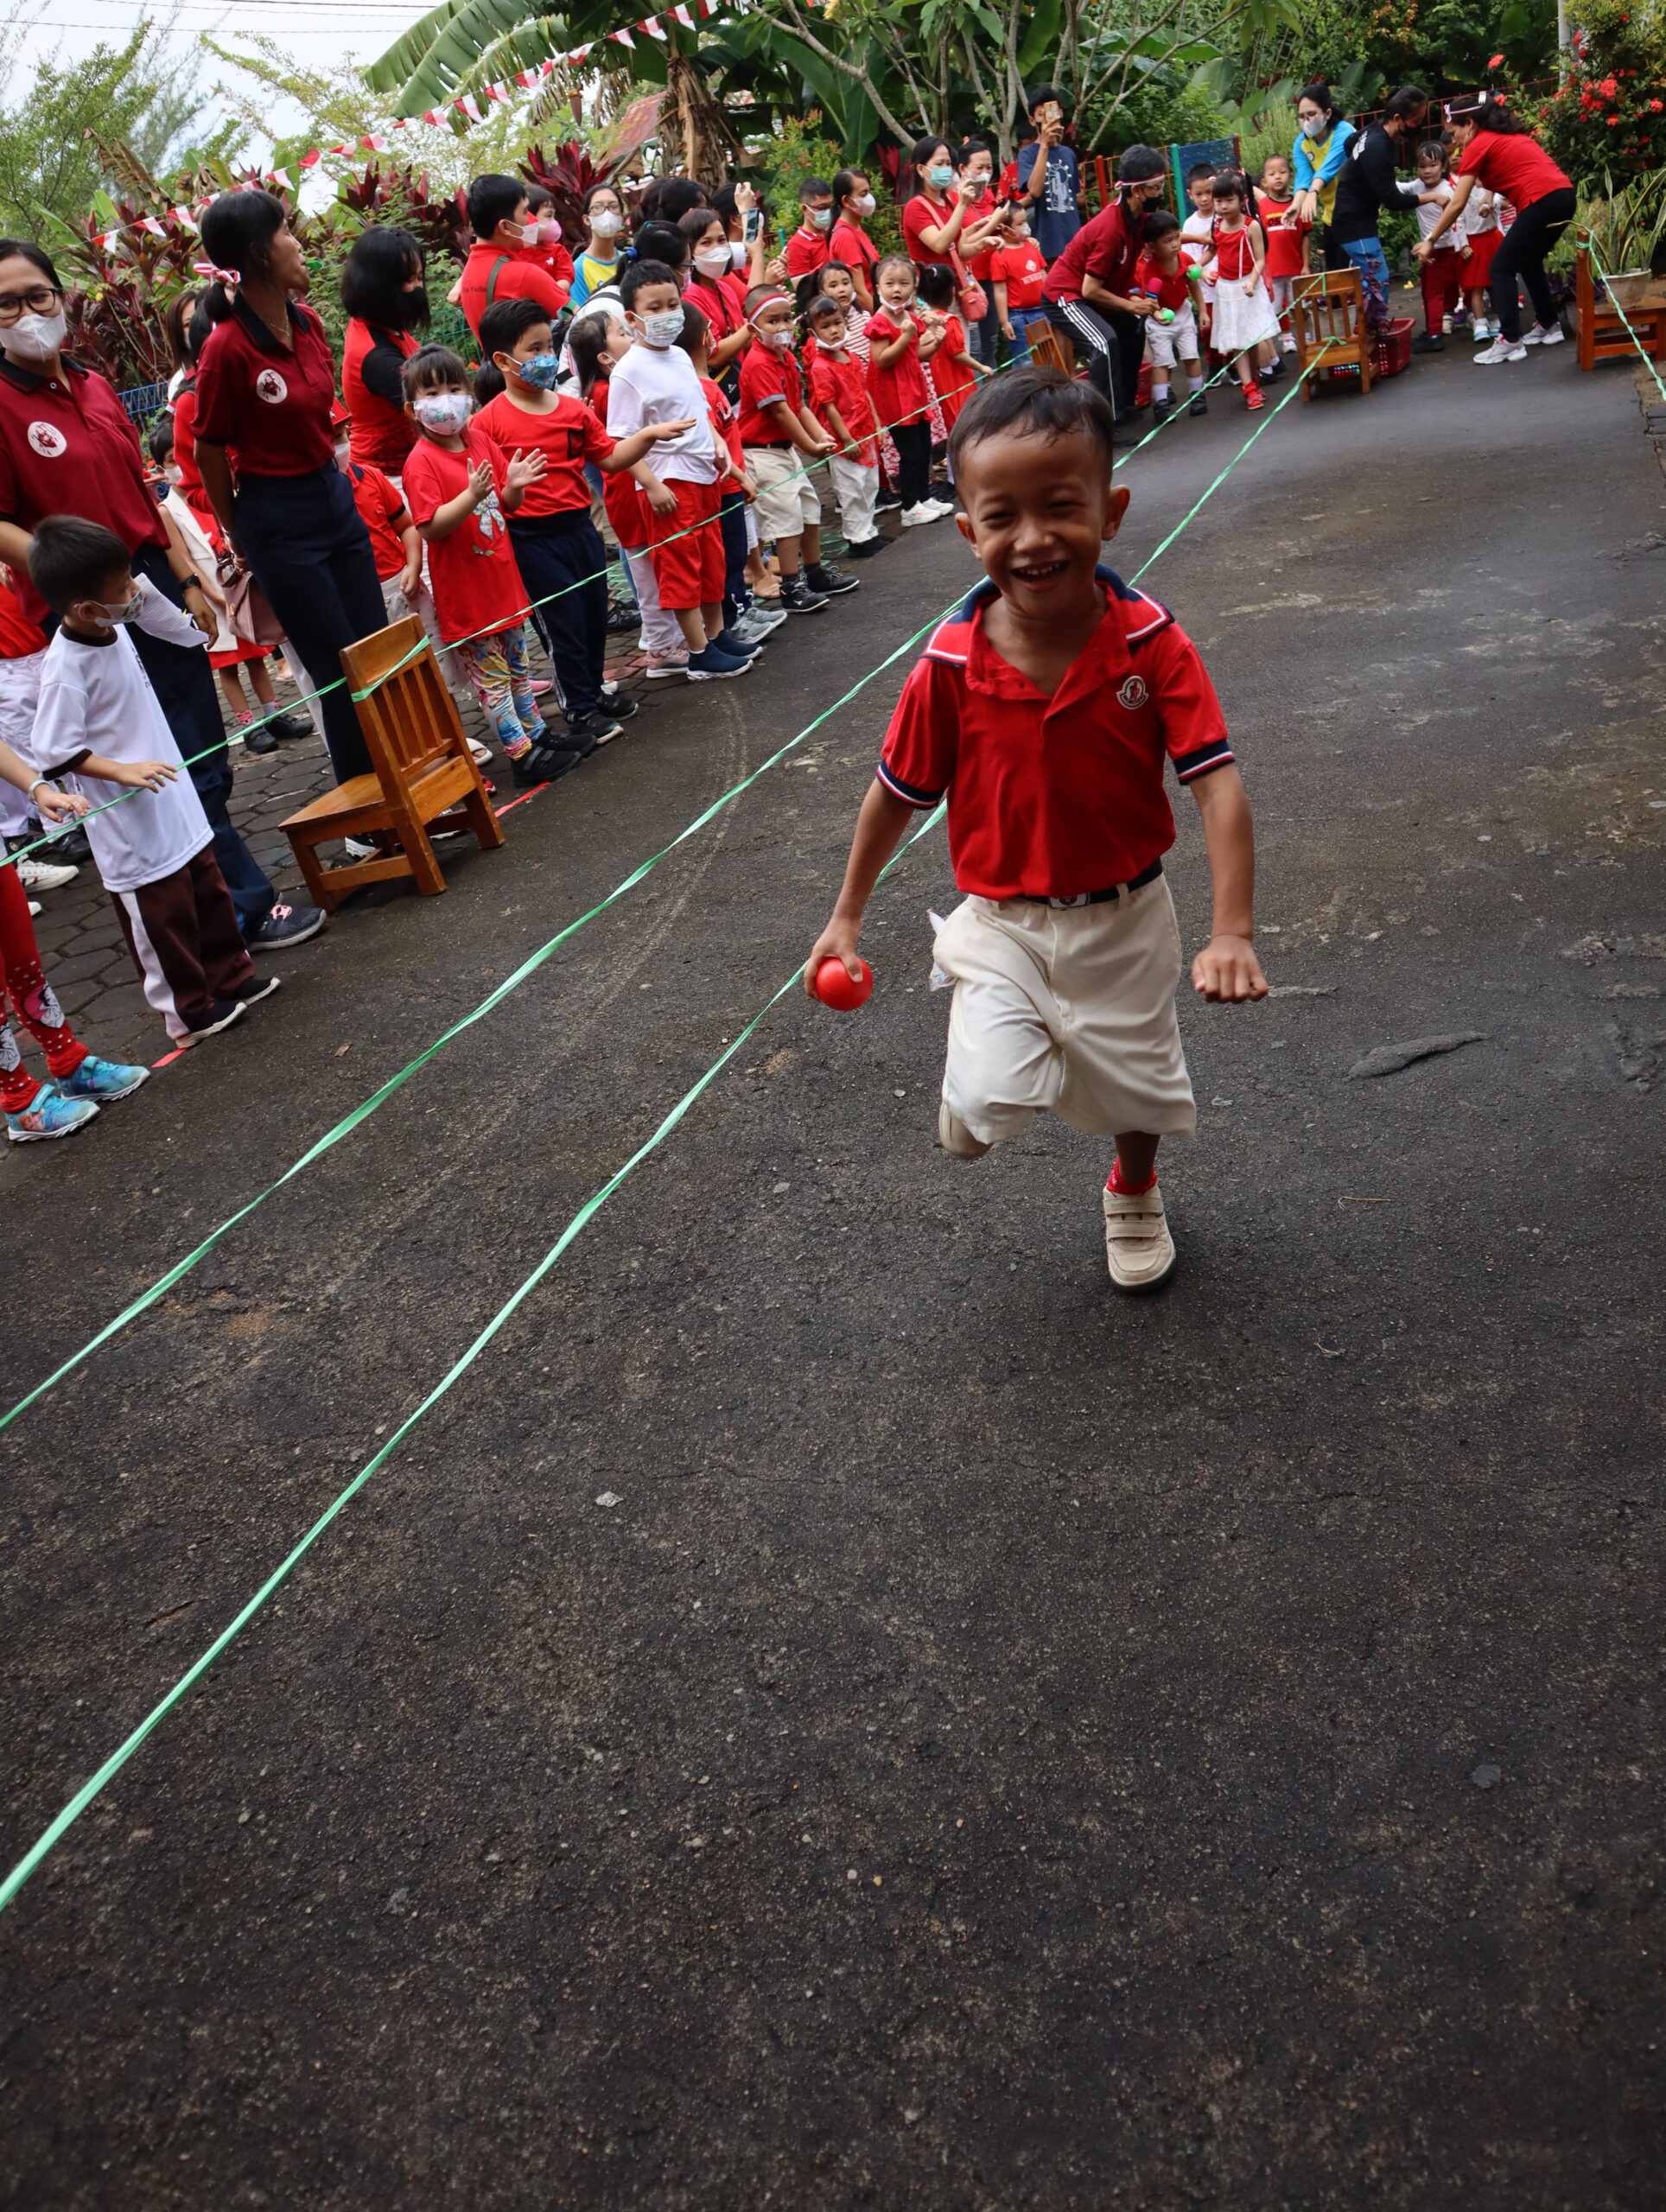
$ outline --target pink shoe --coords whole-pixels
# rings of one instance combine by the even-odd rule
[[[550,679],[534,679],[531,682],[530,688],[532,696],[537,697],[548,693],[552,688]]]
[[[651,651],[646,655],[644,672],[647,680],[659,680],[687,676],[690,655],[684,647],[660,652]]]

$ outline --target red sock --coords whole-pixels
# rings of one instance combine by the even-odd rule
[[[1119,1195],[1140,1195],[1151,1190],[1156,1185],[1157,1174],[1154,1166],[1149,1177],[1142,1182],[1132,1182],[1125,1177],[1119,1155],[1107,1179],[1106,1188]]]

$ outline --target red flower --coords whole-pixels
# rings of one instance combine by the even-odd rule
[[[1612,75],[1599,83],[1597,89],[1611,99],[1617,96],[1618,86],[1616,79]]]
[[[1501,54],[1497,54],[1490,58],[1487,65],[1488,70],[1495,70],[1502,68],[1504,63],[1504,56]]]
[[[1616,116],[1608,118],[1606,127],[1612,128],[1619,127],[1621,118]]]
[[[1649,105],[1650,111],[1657,113],[1663,111],[1663,102],[1659,98],[1650,99]]]

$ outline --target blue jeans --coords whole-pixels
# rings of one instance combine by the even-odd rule
[[[966,326],[970,350],[975,359],[984,366],[994,370],[996,365],[996,345],[999,330],[999,325],[991,304],[990,310],[981,321],[973,321]]]
[[[1389,273],[1379,237],[1375,235],[1340,244],[1351,264],[1362,273],[1364,318],[1367,325],[1376,329],[1387,321]]]
[[[1015,340],[1011,348],[1013,365],[1027,365],[1030,359],[1027,338],[1029,327],[1038,324],[1047,324],[1050,319],[1044,308],[1033,309],[1012,309],[1008,318],[1015,334]]]

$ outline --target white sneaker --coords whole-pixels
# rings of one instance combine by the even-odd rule
[[[1124,1195],[1105,1185],[1103,1200],[1108,1268],[1112,1283],[1123,1292],[1140,1293],[1154,1289],[1168,1278],[1176,1263],[1175,1249],[1167,1225],[1159,1187],[1154,1182],[1147,1192]]]
[[[61,887],[74,880],[79,871],[75,865],[56,864],[25,857],[13,863],[17,879],[27,891],[46,892]]]
[[[1474,318],[1472,329],[1472,340],[1478,344],[1499,334],[1485,317]]]
[[[477,765],[486,766],[492,761],[493,757],[490,747],[480,741],[470,737],[467,741],[471,755]]]
[[[937,522],[953,511],[938,502],[927,499],[903,510],[900,518],[901,527],[917,526]]]
[[[1512,342],[1499,335],[1485,351],[1473,355],[1472,359],[1476,365],[1492,365],[1505,362],[1518,361],[1525,358],[1525,346],[1520,341]]]
[[[648,652],[644,673],[647,681],[653,681],[687,677],[689,656],[687,649],[679,650],[652,651]]]
[[[1297,351],[1296,342],[1293,335],[1287,333],[1281,334],[1280,343],[1281,353],[1293,353]]]
[[[1443,315],[1441,321],[1441,334],[1450,335],[1453,329],[1453,321],[1451,315],[1447,313]]]
[[[1564,342],[1565,334],[1559,322],[1547,327],[1536,322],[1532,328],[1523,334],[1521,342],[1524,346],[1538,345],[1549,346]]]

